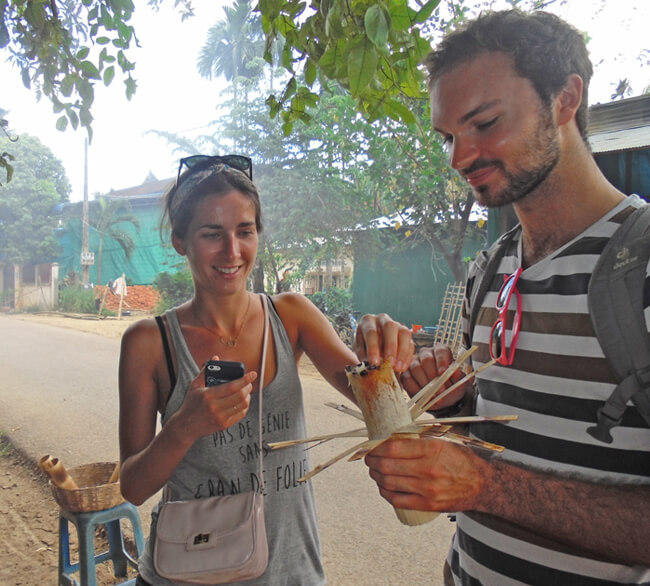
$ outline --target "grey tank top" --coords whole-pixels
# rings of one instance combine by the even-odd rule
[[[325,584],[312,483],[300,483],[296,480],[310,470],[309,458],[303,446],[294,446],[276,451],[265,449],[263,461],[266,529],[269,548],[269,563],[266,571],[260,578],[240,583],[246,586],[258,585],[279,586],[316,586]],[[260,489],[259,468],[258,395],[253,394],[246,417],[228,429],[197,440],[174,471],[168,485],[175,501],[236,493]],[[270,322],[276,353],[277,373],[263,391],[263,443],[305,438],[306,432],[302,391],[292,348],[285,329],[273,305],[268,303]],[[177,379],[161,421],[163,426],[182,404],[188,387],[200,370],[189,351],[179,325],[176,309],[165,312],[178,365]],[[143,578],[154,586],[168,586],[174,583],[157,575],[153,566],[153,545],[159,506],[152,511],[152,523],[146,548],[139,562],[139,571]]]

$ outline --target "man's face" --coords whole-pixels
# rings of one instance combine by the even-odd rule
[[[453,69],[436,80],[431,88],[432,127],[443,136],[450,155],[451,164],[472,186],[480,203],[489,207],[496,207],[521,200],[543,183],[557,164],[560,154],[556,125],[549,107],[543,104],[531,82],[517,74],[510,58],[502,53],[485,53]]]

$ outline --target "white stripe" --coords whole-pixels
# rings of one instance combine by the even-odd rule
[[[639,566],[632,567],[590,559],[552,550],[507,536],[477,523],[465,515],[459,514],[457,518],[458,527],[468,535],[492,548],[521,559],[527,560],[560,571],[572,573],[597,579],[623,583],[641,583],[650,580],[650,569],[645,569]],[[492,581],[486,577],[484,581],[481,575],[484,584],[519,584],[519,582],[503,582],[499,580]],[[474,562],[474,570],[491,572]],[[464,556],[469,559],[468,555],[463,551]]]
[[[518,419],[505,424],[516,429],[546,437],[588,445],[602,447],[602,443],[587,433],[587,428],[593,426],[595,422],[583,422],[554,416],[544,415],[538,413],[501,404],[478,397],[477,402],[477,413],[490,416],[499,415],[517,415]],[[610,447],[622,450],[646,451],[650,441],[650,428],[633,428],[618,426],[612,432],[615,441]],[[555,452],[550,452],[549,456],[553,456]],[[522,457],[530,457],[522,453]],[[549,460],[549,467],[553,461]],[[586,466],[584,470],[590,470]]]
[[[517,347],[519,349],[563,356],[575,356],[591,358],[604,358],[604,354],[596,337],[546,334],[529,332],[522,330],[519,337]],[[476,326],[474,339],[478,343],[488,344],[491,327],[483,326]],[[509,348],[513,331],[508,330],[506,334],[506,343]]]
[[[513,368],[495,365],[480,373],[477,378],[519,387],[523,389],[560,397],[568,396],[583,399],[607,400],[615,388],[615,384],[599,382],[590,382],[586,384],[584,380],[569,379],[541,374],[524,372]],[[484,363],[474,362],[474,368],[480,367]]]
[[[579,254],[552,259],[554,262],[541,262],[526,269],[522,273],[521,278],[532,282],[539,281],[559,276],[569,276],[582,273],[591,274],[600,256],[593,254]]]
[[[570,313],[587,314],[587,293],[575,295],[539,294],[529,294],[521,296],[522,311],[530,311],[533,306],[535,309],[535,313]],[[495,308],[498,292],[488,292],[485,296],[484,308]],[[516,307],[516,296],[512,297],[510,309],[514,310]]]

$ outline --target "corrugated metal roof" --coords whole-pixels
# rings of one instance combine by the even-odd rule
[[[599,153],[632,150],[650,147],[650,94],[592,106],[589,110],[589,140],[593,153]]]
[[[595,134],[589,136],[589,143],[594,154],[632,150],[647,148],[650,146],[650,125],[645,127],[631,128]]]

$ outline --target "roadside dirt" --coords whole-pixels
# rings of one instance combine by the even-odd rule
[[[3,434],[11,430],[0,430],[0,533],[4,545],[0,550],[0,585],[5,586],[43,586],[56,583],[58,563],[58,505],[55,501],[45,475],[36,464],[17,452]],[[83,331],[118,339],[131,323],[148,315],[144,314],[125,316],[121,319],[113,318],[93,319],[86,316],[49,314],[21,314],[13,317],[20,319]],[[110,562],[97,565],[97,582],[99,586],[119,584],[128,578],[114,578]],[[100,529],[96,536],[96,552],[107,551],[107,544],[104,530]],[[72,563],[77,561],[76,530],[70,526]],[[300,369],[303,374],[317,374],[312,364],[303,362]],[[125,532],[128,550],[132,542],[127,522]]]
[[[54,499],[46,477],[34,462],[30,461],[14,449],[5,436],[0,433],[0,533],[3,537],[4,547],[0,549],[0,584],[20,586],[42,586],[56,583],[58,563],[58,506]],[[121,318],[89,319],[83,316],[52,314],[20,314],[16,318],[118,338],[131,322],[141,319],[145,315],[132,315]],[[111,563],[97,565],[97,583],[102,586],[120,583],[128,578],[114,578]],[[108,547],[103,527],[96,534],[96,552],[106,551]],[[72,563],[77,560],[76,530],[70,525]],[[127,550],[132,542],[126,527]]]

